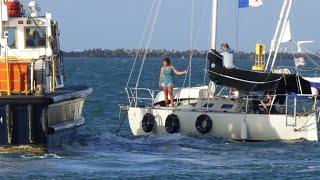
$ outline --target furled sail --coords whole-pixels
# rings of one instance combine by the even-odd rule
[[[283,37],[282,36],[281,43],[286,43],[291,41],[292,40],[292,36],[291,31],[290,21],[288,19],[286,26]]]
[[[293,93],[300,94],[311,94],[311,87],[310,83],[301,77],[294,74],[285,74],[265,73],[249,71],[242,70],[237,68],[225,68],[223,65],[223,56],[217,51],[213,50],[208,56],[209,60],[209,79],[219,85],[236,88],[239,90],[250,91],[273,91],[279,94]]]

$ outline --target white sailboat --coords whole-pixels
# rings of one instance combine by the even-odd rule
[[[175,108],[163,106],[164,100],[164,93],[160,92],[156,96],[155,92],[146,88],[141,88],[137,86],[133,88],[126,87],[129,101],[129,105],[125,108],[128,112],[128,117],[131,130],[134,136],[149,135],[164,135],[176,133],[191,134],[195,135],[212,134],[213,136],[227,139],[256,141],[279,140],[291,140],[304,139],[312,141],[318,141],[318,126],[317,112],[315,108],[316,100],[311,99],[311,90],[310,83],[295,75],[287,76],[283,74],[277,74],[271,75],[267,73],[260,73],[245,71],[236,68],[228,69],[222,66],[224,57],[220,55],[216,48],[218,4],[218,0],[212,0],[212,17],[211,50],[209,54],[208,74],[211,81],[210,85],[201,87],[177,88],[174,89]],[[262,99],[258,96],[253,96],[254,92],[268,91],[272,89],[274,93],[270,103],[270,107],[263,112],[259,110],[259,104]],[[217,85],[230,87],[238,89],[239,95],[231,95],[223,96],[215,90]],[[142,92],[147,92],[150,97],[139,97]],[[140,102],[149,100],[147,104]],[[286,83],[289,79],[292,84]],[[306,101],[309,105],[306,109]],[[294,95],[290,95],[293,91]]]
[[[272,71],[278,73],[282,72],[283,73],[297,73],[296,70],[302,71],[298,68],[301,64],[305,65],[305,58],[301,55],[305,54],[303,50],[302,45],[307,44],[314,43],[314,41],[297,41],[293,40],[291,30],[290,20],[290,16],[292,9],[293,4],[293,0],[284,0],[279,18],[278,24],[273,38],[271,42],[270,52],[268,58],[267,63],[265,67],[265,71]],[[293,70],[293,67],[275,67],[275,63],[277,60],[279,50],[281,45],[288,43],[293,43],[297,48],[297,53],[299,57],[295,58],[295,64],[296,66]],[[320,79],[319,75],[315,72],[319,71],[319,69],[302,69],[303,73],[298,72],[303,78],[311,82],[312,88],[312,94],[318,96],[320,88]],[[313,61],[313,63],[320,67],[317,63]],[[311,53],[315,55],[315,53]]]

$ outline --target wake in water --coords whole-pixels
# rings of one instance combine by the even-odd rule
[[[309,146],[314,143],[302,140],[294,142],[282,142],[278,141],[270,142],[250,142],[230,141],[212,136],[191,136],[179,134],[175,134],[164,136],[151,136],[135,137],[131,135],[120,136],[107,132],[105,133],[78,136],[75,142],[69,146],[69,150],[76,152],[93,152],[98,151],[126,153],[134,152],[149,153],[155,152],[160,153],[160,152],[165,153],[170,152],[179,154],[188,151],[197,153],[199,152],[213,154],[221,152],[234,151],[239,150],[239,152],[244,150],[247,151],[252,150],[254,151],[261,148],[261,153],[264,149],[287,147],[294,148],[294,147],[298,148],[306,144]],[[318,143],[313,144],[318,146]]]
[[[112,133],[107,132],[96,135],[92,134],[93,135],[86,135],[78,136],[76,142],[71,145],[74,149],[93,150],[102,148],[106,148],[110,150],[132,151],[149,149],[149,151],[155,150],[160,147],[175,146],[173,147],[179,148],[188,147],[201,150],[210,149],[216,144],[228,144],[228,142],[223,140],[219,138],[216,138],[212,136],[200,137],[189,136],[180,134],[176,134],[165,136],[157,136],[135,137],[130,135],[122,136],[118,136]]]

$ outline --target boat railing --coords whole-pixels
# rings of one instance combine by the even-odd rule
[[[300,74],[304,76],[305,77],[320,77],[320,69],[316,68],[314,69],[297,69],[296,72],[298,74]]]
[[[245,107],[243,107],[244,111],[243,112],[250,114],[254,113],[275,114],[284,114],[288,116],[294,116],[292,117],[308,115],[309,114],[318,111],[317,106],[317,98],[311,95],[275,95],[268,109],[266,109],[262,106],[260,102],[267,98],[265,97],[267,96],[246,96],[241,99],[245,102]],[[281,103],[278,101],[282,101]]]
[[[318,68],[309,68],[307,67],[299,68],[287,66],[279,66],[278,65],[277,70],[283,69],[287,69],[292,73],[301,75],[307,77],[320,77],[320,69]]]
[[[36,89],[36,85],[46,86],[45,89],[49,92],[54,92],[58,88],[62,87],[63,83],[62,78],[64,74],[58,62],[59,55],[55,54],[51,56],[42,56],[38,58],[30,59],[25,58],[21,58],[18,56],[4,58],[0,59],[0,68],[1,72],[0,80],[2,84],[0,84],[0,94],[11,95],[20,95],[24,94],[27,95],[35,93]],[[40,69],[36,69],[35,65],[37,61],[43,61],[43,64]],[[48,66],[44,65],[48,62]],[[39,84],[35,84],[36,81]],[[38,70],[39,73],[35,72]],[[50,79],[50,82],[47,80]],[[38,80],[41,79],[41,81]]]
[[[133,107],[142,106],[152,106],[154,105],[156,93],[160,92],[160,91],[148,89],[149,88],[126,88],[126,91],[130,107],[131,106],[135,106]]]

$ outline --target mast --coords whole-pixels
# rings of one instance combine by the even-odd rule
[[[284,0],[284,1],[281,11],[278,21],[277,27],[273,38],[272,40],[270,49],[269,54],[267,61],[266,68],[265,66],[265,71],[267,71],[269,64],[269,63],[271,59],[273,51],[274,53],[276,41],[279,31],[283,18],[285,11],[286,8],[288,3],[288,0]]]
[[[212,0],[212,19],[211,36],[211,48],[212,50],[216,50],[217,33],[217,23],[218,7],[218,0]]]
[[[289,17],[291,12],[293,0],[289,0],[288,8],[286,13],[285,16],[284,21],[280,35],[280,36],[277,43],[275,48],[275,52],[272,63],[270,69],[270,71],[272,71],[274,67],[275,63],[278,53],[280,46],[280,45],[282,42],[284,35],[286,31],[287,26],[289,22]]]
[[[275,59],[276,59],[279,47],[280,44],[283,36],[283,32],[286,28],[287,23],[289,15],[290,15],[292,4],[292,0],[284,0],[284,2],[279,17],[277,27],[274,36],[272,40],[268,58],[267,63],[265,69],[265,71],[267,71],[269,67],[270,63],[271,63],[270,71],[273,68]],[[271,60],[273,54],[274,56],[273,60],[272,58]]]

